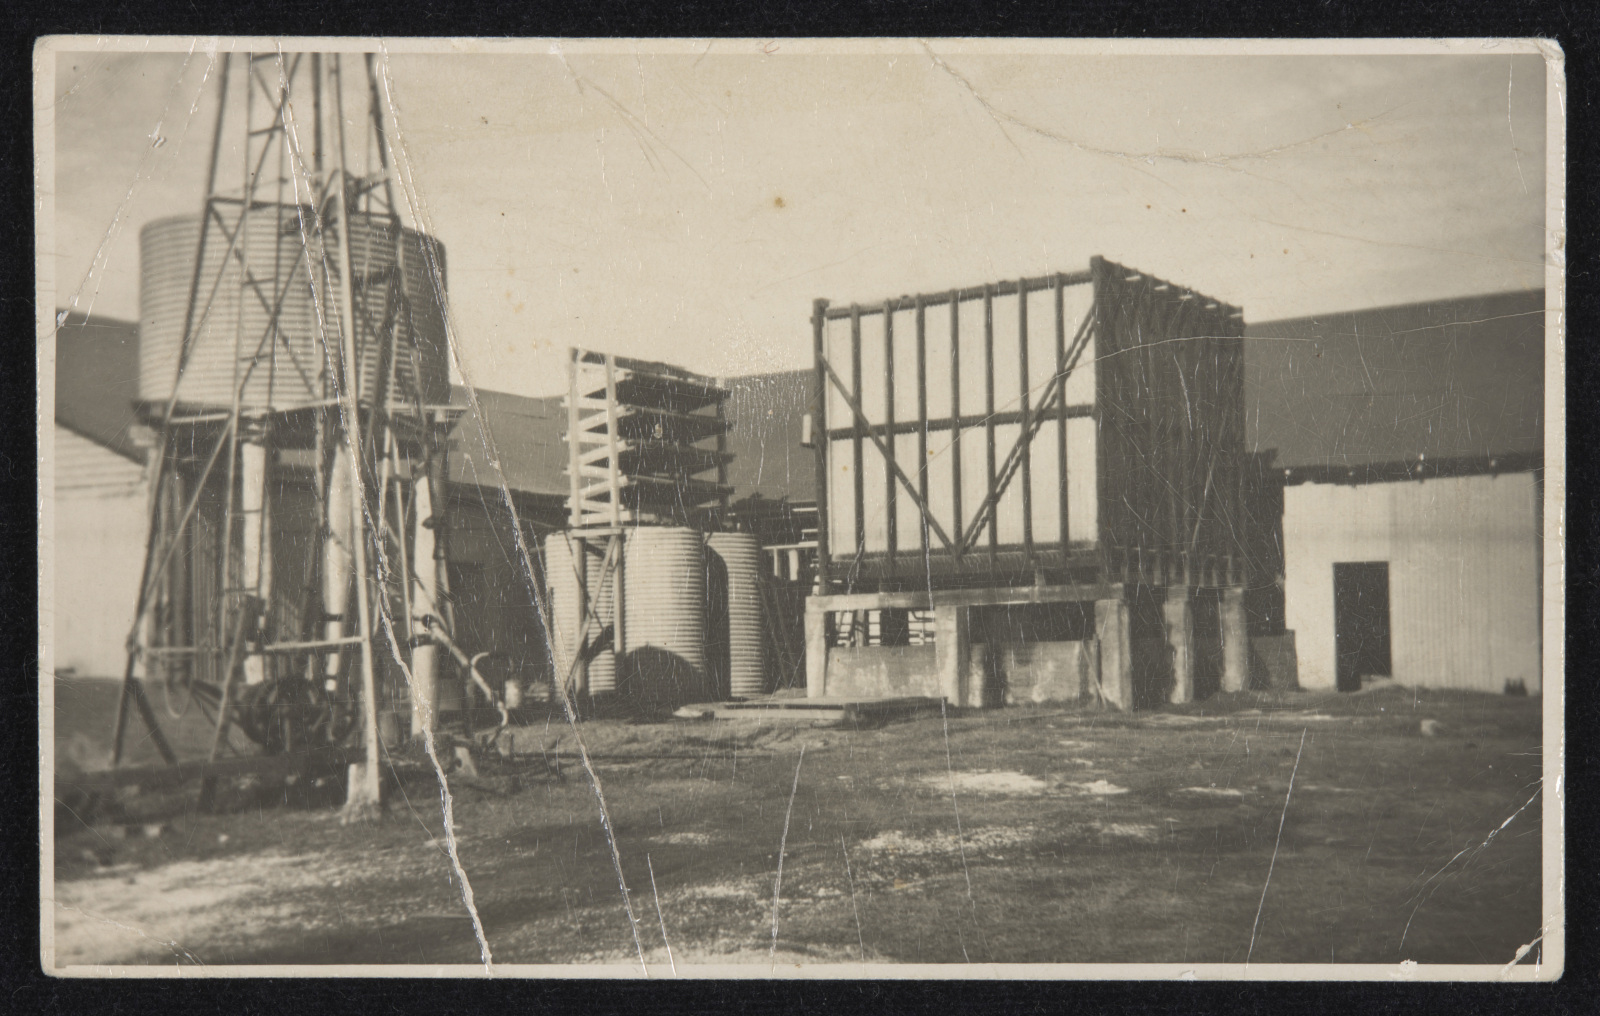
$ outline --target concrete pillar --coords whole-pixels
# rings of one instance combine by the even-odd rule
[[[344,618],[350,602],[350,587],[353,574],[354,522],[354,487],[353,462],[347,445],[342,442],[334,454],[328,489],[328,533],[324,550],[323,601],[326,615],[325,636],[330,642],[344,637]],[[335,691],[341,672],[342,653],[337,647],[327,652],[325,676],[329,691]]]
[[[814,601],[808,598],[805,609],[806,684],[807,698],[820,698],[826,694],[827,644],[827,612],[815,605]]]
[[[266,511],[268,450],[259,433],[253,433],[240,446],[240,511],[242,526],[241,578],[243,588],[248,591],[248,599],[240,606],[254,615],[247,619],[242,633],[249,642],[259,647],[261,639],[262,608],[270,595],[271,581],[270,540]],[[244,657],[243,668],[246,685],[259,685],[265,681],[265,657],[258,651],[253,651]]]
[[[435,729],[438,705],[437,682],[439,648],[433,641],[424,617],[429,614],[439,618],[436,548],[430,478],[424,469],[413,477],[414,490],[412,576],[412,633],[416,641],[411,658],[412,684],[411,734],[414,738]]]
[[[1126,600],[1120,597],[1096,601],[1095,608],[1096,637],[1099,648],[1099,674],[1100,692],[1107,704],[1119,709],[1132,710],[1133,694],[1130,609]]]
[[[1241,585],[1222,589],[1219,604],[1219,615],[1223,660],[1221,688],[1225,692],[1241,692],[1249,689],[1249,647],[1248,622],[1245,607],[1245,589]]]
[[[1169,701],[1174,704],[1194,701],[1194,634],[1192,598],[1191,591],[1187,586],[1173,586],[1168,588],[1163,604],[1164,627],[1172,661],[1173,681]]]
[[[970,705],[971,686],[970,645],[970,610],[963,606],[937,605],[934,609],[934,641],[939,693],[952,706]],[[977,691],[981,700],[981,680]]]

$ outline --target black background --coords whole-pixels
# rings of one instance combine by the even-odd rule
[[[0,780],[0,831],[5,857],[0,876],[0,1008],[14,1012],[127,1013],[433,1012],[652,1014],[707,1011],[1016,1013],[1177,1011],[1279,1014],[1304,1012],[1579,1013],[1600,1009],[1594,844],[1597,706],[1594,645],[1600,634],[1594,599],[1600,575],[1594,520],[1597,492],[1595,403],[1600,400],[1595,303],[1596,5],[1583,1],[1346,2],[1246,0],[1235,3],[1017,0],[1013,2],[657,2],[469,3],[312,0],[244,2],[12,0],[0,13],[0,420]],[[1528,36],[1554,39],[1566,54],[1568,131],[1566,346],[1568,406],[1567,741],[1545,749],[1564,761],[1567,864],[1566,976],[1555,985],[1428,984],[824,981],[677,982],[342,980],[58,980],[40,971],[37,763],[37,522],[35,376],[32,47],[42,34],[111,34],[483,36],[912,36],[1265,37]]]

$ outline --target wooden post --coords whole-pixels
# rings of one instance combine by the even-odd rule
[[[1070,540],[1068,466],[1068,403],[1066,387],[1066,358],[1063,279],[1058,273],[1053,280],[1056,368],[1059,388],[1059,404],[1057,434],[1057,449],[1059,492],[1058,508],[1059,514],[1059,537],[1063,554],[1068,553]]]
[[[984,355],[986,474],[985,498],[992,496],[997,482],[996,432],[995,421],[995,374],[994,351],[993,302],[994,288],[987,283],[983,289],[984,335]],[[992,574],[997,565],[998,537],[998,504],[989,512],[987,522],[989,565]]]
[[[953,481],[952,486],[952,530],[956,535],[955,555],[959,557],[962,552],[960,537],[963,531],[962,503],[961,408],[960,334],[959,290],[951,290],[949,296],[950,317],[951,379],[951,464]]]
[[[883,305],[884,333],[885,403],[885,442],[888,458],[885,469],[886,491],[886,560],[888,578],[894,579],[897,558],[898,527],[895,472],[893,466],[897,453],[895,426],[895,381],[893,323],[894,301],[890,300]],[[859,385],[855,397],[864,404]]]
[[[1032,565],[1034,558],[1032,483],[1031,465],[1030,410],[1031,405],[1030,386],[1028,315],[1026,281],[1020,278],[1017,283],[1020,392],[1020,434],[1021,450],[1020,475],[1023,515],[1023,539],[1027,563]],[[998,503],[994,509],[998,513]]]
[[[854,518],[854,556],[858,562],[865,551],[864,433],[862,421],[859,416],[854,416],[852,422],[852,455]],[[861,403],[862,379],[862,360],[860,322],[861,312],[859,306],[853,305],[850,310],[851,376],[851,394],[858,407]]]
[[[924,515],[929,511],[928,426],[925,313],[924,298],[919,295],[915,302],[918,429],[917,433],[918,477],[918,487]],[[928,520],[924,517],[920,521],[920,545],[925,569],[929,560],[930,541]]]
[[[816,299],[813,305],[814,381],[814,421],[813,436],[818,520],[817,529],[817,592],[825,596],[830,591],[829,501],[832,478],[829,474],[828,465],[831,448],[826,407],[828,396],[827,362],[825,343],[826,315],[828,300]]]

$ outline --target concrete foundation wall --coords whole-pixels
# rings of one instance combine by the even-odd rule
[[[978,651],[978,666],[985,659],[989,660],[1002,692],[1005,704],[1036,703],[1080,700],[1087,686],[1094,683],[1096,664],[1093,642],[1033,642],[998,646],[991,656],[985,646],[973,646]]]
[[[920,696],[937,697],[941,694],[933,645],[889,647],[835,647],[828,651],[825,695],[831,697],[861,697]]]
[[[1336,687],[1333,564],[1340,562],[1388,562],[1392,669],[1397,682],[1422,686],[1501,692],[1507,679],[1522,679],[1531,693],[1541,686],[1539,551],[1537,491],[1531,472],[1356,485],[1305,484],[1286,487],[1284,504],[1286,625],[1296,633],[1300,685],[1312,690]]]

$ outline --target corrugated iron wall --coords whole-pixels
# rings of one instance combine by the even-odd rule
[[[1540,689],[1538,493],[1533,472],[1356,485],[1300,484],[1285,489],[1284,525],[1287,627],[1296,632],[1300,684],[1310,689],[1335,687],[1334,563],[1388,561],[1393,677],[1404,684],[1501,693],[1507,680],[1523,680],[1531,693]]]

